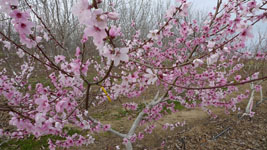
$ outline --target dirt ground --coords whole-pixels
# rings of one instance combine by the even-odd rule
[[[173,149],[182,150],[186,149],[193,150],[267,150],[267,105],[265,101],[265,103],[256,108],[256,115],[252,118],[248,117],[244,117],[240,120],[235,113],[229,116],[227,116],[222,114],[221,113],[217,119],[212,119],[207,118],[197,119],[183,129],[176,130],[174,134],[164,139],[166,141],[166,145],[164,149]]]
[[[156,123],[156,128],[151,135],[146,134],[144,139],[133,144],[134,150],[145,150],[143,149],[152,150],[267,150],[267,100],[259,106],[254,108],[255,114],[253,118],[246,116],[239,120],[237,113],[232,113],[229,115],[224,114],[224,109],[218,108],[213,108],[212,110],[218,117],[215,119],[211,118],[207,113],[200,109],[188,110],[185,109],[173,114],[168,115]],[[133,121],[128,119],[128,116],[125,116],[121,113],[120,102],[116,101],[112,105],[108,104],[104,108],[98,109],[95,111],[91,112],[94,117],[104,123],[109,123],[115,129],[123,133],[127,133]],[[115,146],[119,146],[121,150],[124,149],[121,138],[111,133],[106,132],[94,135],[95,139],[95,143],[87,147],[77,148],[71,148],[77,150],[116,150]],[[177,121],[186,122],[185,126],[176,128],[172,131],[168,130],[167,131],[162,129],[161,125],[167,122],[170,123],[176,123]],[[1,119],[7,118],[7,114],[0,113],[1,120],[0,122],[0,127],[8,127],[8,122]],[[238,105],[243,111],[246,106],[247,100]],[[257,93],[255,99],[257,102],[259,99],[259,93]],[[264,92],[264,97],[267,98],[267,91]],[[137,132],[145,130],[143,128],[139,128]],[[267,89],[267,84],[265,84],[263,89]],[[152,97],[152,95],[147,95],[148,99]],[[165,142],[164,146],[161,145]]]
[[[158,122],[155,131],[150,135],[146,135],[144,139],[133,144],[134,150],[145,150],[143,149],[152,150],[195,150],[267,150],[267,99],[263,103],[254,108],[255,116],[251,118],[246,116],[240,119],[238,113],[232,113],[228,115],[224,114],[224,109],[218,108],[213,108],[212,111],[218,116],[216,119],[212,118],[202,110],[198,109],[190,110],[184,110],[167,116]],[[103,134],[96,137],[95,144],[82,149],[87,149],[116,150],[115,146],[120,146],[121,150],[125,148],[122,144],[122,139],[112,134]],[[127,129],[129,129],[133,120],[128,121],[126,117],[110,122],[114,113],[110,112],[102,116],[101,120],[112,125],[113,128],[123,133],[127,133]],[[178,127],[171,131],[162,129],[161,125],[166,122],[170,123],[174,123],[178,121],[186,121],[186,125],[182,127]],[[247,100],[238,105],[242,110],[245,110]],[[259,93],[257,93],[255,99],[257,102],[259,99]],[[267,98],[267,93],[265,92],[263,97]],[[161,145],[165,142],[164,146]],[[141,132],[143,129],[139,129]]]
[[[134,145],[134,149],[139,150],[147,149],[148,150],[166,150],[170,149],[173,150],[267,150],[267,101],[255,108],[256,115],[252,118],[248,117],[244,117],[241,119],[239,119],[237,114],[226,115],[221,111],[216,111],[220,113],[216,119],[211,118],[201,110],[194,110],[182,112],[179,114],[177,114],[177,117],[182,118],[186,121],[186,126],[177,128],[172,131],[168,131],[156,130],[151,135],[147,135],[143,141],[137,141]],[[121,139],[111,134],[108,134],[96,140],[95,144],[82,149],[98,149],[115,150],[115,146],[119,145],[123,149],[123,145],[121,145]],[[165,142],[165,146],[161,146],[162,142]]]

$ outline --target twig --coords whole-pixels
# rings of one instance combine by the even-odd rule
[[[88,110],[89,104],[90,95],[89,97],[90,92],[90,89],[91,85],[89,83],[87,86],[86,96],[85,101],[86,106],[85,104],[85,109]]]
[[[231,126],[228,126],[227,128],[220,133],[214,137],[213,138],[212,140],[216,140],[218,138],[231,129]]]
[[[172,85],[173,87],[184,88],[182,89],[193,90],[198,90],[213,89],[226,87],[233,86],[242,85],[248,83],[254,82],[257,81],[266,80],[267,78],[267,76],[260,78],[246,81],[237,83],[229,83],[224,85],[220,85],[211,87],[198,87],[200,88],[192,87],[192,88],[190,87],[180,86],[173,83],[168,83],[167,81],[163,80],[160,78],[159,79],[163,82],[167,83],[168,85]]]
[[[39,20],[40,20],[41,23],[48,32],[52,38],[56,43],[57,45],[68,53],[68,51],[55,37],[52,33],[51,31],[47,26],[39,15],[34,11],[32,7],[28,2],[27,0],[25,0],[25,1],[27,5],[33,13],[37,18]]]
[[[267,100],[267,98],[266,98],[261,101],[257,102],[255,107],[257,107],[265,101]]]
[[[212,140],[216,140],[217,139],[221,136],[226,132],[230,130],[230,129],[234,129],[230,126],[227,127],[227,128],[220,133],[215,136]],[[243,114],[242,116],[237,119],[241,120],[244,116]],[[256,107],[261,104],[263,103],[257,103],[256,106],[253,107]],[[265,98],[264,101],[267,100],[267,98]]]

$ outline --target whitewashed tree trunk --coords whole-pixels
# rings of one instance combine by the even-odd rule
[[[262,90],[263,87],[261,85],[260,92],[260,102],[258,103],[262,103],[263,101],[263,88]]]
[[[132,126],[127,135],[127,138],[129,138],[134,135],[135,131],[139,124],[145,114],[144,109],[142,109],[144,110],[140,112],[132,125]],[[165,96],[163,96],[159,98],[159,90],[156,95],[152,101],[146,106],[146,108],[150,108],[149,109],[154,106],[156,105],[165,99]],[[129,141],[127,145],[126,146],[126,150],[131,150],[133,149],[132,145],[133,144]]]
[[[126,146],[126,150],[133,150],[132,143],[130,142],[128,142]]]
[[[254,83],[251,83],[251,91],[252,89],[249,101],[247,106],[246,109],[245,113],[248,114],[250,113],[253,107],[254,95],[255,91],[254,87]]]

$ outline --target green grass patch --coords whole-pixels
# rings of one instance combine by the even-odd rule
[[[5,143],[0,147],[1,150],[17,150],[19,148],[21,150],[36,150],[43,149],[48,150],[48,139],[55,140],[60,140],[64,139],[58,136],[46,135],[48,136],[43,136],[38,139],[37,139],[32,135],[27,138],[23,139],[12,139]]]
[[[51,80],[44,76],[39,76],[37,77],[33,77],[29,78],[28,83],[31,84],[33,90],[34,88],[35,90],[36,84],[41,83],[42,83],[44,87],[45,87],[49,86],[50,88],[54,87],[52,83],[49,81]]]
[[[24,139],[11,139],[7,142],[0,146],[0,150],[38,150],[42,149],[47,150],[49,150],[48,146],[48,139],[50,139],[54,142],[57,140],[64,140],[66,139],[59,136],[53,135],[49,135],[43,136],[39,138],[36,138],[32,135],[30,135],[30,136]],[[82,134],[83,132],[80,130],[73,128],[68,127],[64,127],[62,131],[67,132],[70,136],[76,133],[78,134]],[[0,143],[2,143],[4,141],[0,139]]]
[[[115,120],[120,120],[125,117],[129,114],[129,112],[122,108],[120,109],[119,109],[117,113],[113,115]]]

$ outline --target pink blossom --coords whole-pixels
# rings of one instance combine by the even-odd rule
[[[117,66],[119,65],[120,61],[128,62],[129,61],[129,57],[127,53],[128,53],[129,49],[130,48],[115,48],[114,50],[110,50],[110,49],[106,47],[104,51],[103,56],[107,57],[109,61],[112,60],[114,61],[114,65]]]
[[[55,56],[55,63],[57,64],[61,62],[61,61],[65,61],[65,56],[59,55],[57,56]]]
[[[146,69],[147,74],[144,74],[144,77],[148,79],[147,84],[154,84],[158,79],[156,75],[156,73],[155,75],[149,67],[148,69]]]
[[[115,150],[119,150],[120,148],[121,147],[117,145],[115,148],[117,149]]]
[[[15,18],[15,22],[18,22],[16,23],[21,22],[26,22],[29,18],[30,20],[30,14],[27,12],[22,12],[18,10],[15,10],[11,12],[10,15],[14,20]]]
[[[33,40],[29,38],[28,38],[26,34],[20,34],[20,41],[21,43],[26,45],[27,48],[31,48],[35,46],[36,46],[37,43]]]
[[[212,54],[208,59],[207,57],[207,64],[210,65],[215,64],[213,63],[217,62],[218,58],[219,58],[219,54],[217,52],[216,54]]]
[[[108,131],[109,130],[111,126],[108,124],[107,124],[103,126],[103,130],[106,131]]]
[[[72,13],[76,16],[80,16],[82,13],[83,12],[89,8],[89,4],[88,0],[78,0],[78,1],[72,8]]]
[[[255,115],[255,112],[251,111],[250,110],[249,116],[252,117]]]
[[[247,3],[249,9],[252,9],[256,7],[257,6],[257,2],[254,0],[249,2],[248,1],[248,5]]]
[[[61,123],[57,122],[55,123],[55,127],[59,132],[63,127],[63,125]]]
[[[161,127],[165,130],[167,130],[169,126],[169,124],[167,123],[165,124]]]
[[[69,147],[74,146],[74,142],[72,138],[73,137],[67,137],[66,142],[67,146]]]
[[[209,40],[207,47],[209,48],[213,48],[215,46],[216,42],[210,41]]]
[[[259,75],[259,72],[257,72],[252,75],[252,79],[257,79]]]
[[[49,149],[52,150],[56,150],[56,145],[54,145],[51,139],[48,139]]]
[[[69,67],[69,71],[73,72],[75,75],[80,75],[80,71],[81,63],[79,59],[76,61],[71,62],[68,66]]]
[[[133,103],[127,103],[123,104],[123,107],[128,110],[135,110],[133,111],[137,110],[138,104],[131,102]]]
[[[76,141],[76,145],[79,146],[80,146],[87,140],[82,136],[80,135],[78,140]]]
[[[36,99],[35,102],[38,106],[37,111],[41,112],[45,112],[45,113],[49,111],[50,110],[50,106],[48,102],[48,99],[46,95],[42,95],[41,97]]]
[[[84,63],[81,69],[81,71],[86,77],[87,75],[87,73],[89,65],[91,64],[89,60],[87,61],[86,61],[85,65]]]
[[[135,27],[136,24],[134,20],[132,20],[131,23],[131,27]]]
[[[11,43],[7,41],[3,41],[4,45],[4,47],[8,49],[9,51],[11,47]]]
[[[184,3],[181,9],[183,10],[179,13],[181,16],[187,16],[188,15],[188,11],[189,7],[191,4],[192,3]]]
[[[88,133],[87,138],[86,145],[94,143],[95,139],[90,135]]]
[[[154,40],[158,40],[159,38],[158,30],[152,30],[152,32],[151,30],[147,36],[149,38],[153,39]]]
[[[166,142],[164,140],[163,142],[162,140],[161,147],[165,147]]]
[[[166,13],[166,18],[172,18],[174,14],[176,11],[176,7],[172,7],[168,9]]]
[[[132,143],[136,142],[137,136],[136,138],[136,134],[135,134],[131,136],[130,139],[131,143]]]
[[[193,62],[194,66],[197,67],[200,65],[202,65],[204,62],[200,59],[195,59]]]
[[[42,39],[42,37],[38,36],[36,36],[35,39],[36,43],[40,43]]]
[[[241,38],[244,39],[249,38],[253,38],[254,37],[252,33],[251,32],[252,28],[250,27],[248,28],[247,28],[240,33]]]
[[[38,126],[41,127],[43,122],[47,120],[44,113],[37,113],[35,116],[35,121]]]
[[[107,15],[103,13],[103,10],[101,9],[95,9],[94,11],[93,9],[92,15],[92,19],[90,23],[91,26],[96,26],[98,28],[103,30],[104,29],[107,27]]]
[[[141,132],[139,132],[137,137],[138,137],[139,140],[142,140],[144,138],[144,134]]]
[[[124,145],[128,144],[129,140],[127,138],[123,138],[123,143]]]
[[[32,30],[31,32],[31,28],[33,28],[34,24],[30,21],[26,20],[26,21],[14,23],[16,24],[14,25],[15,29],[21,34],[23,34],[27,35],[31,34]]]
[[[109,31],[109,35],[113,38],[114,38],[120,35],[121,33],[121,28],[118,28],[114,26],[112,26]]]
[[[134,72],[133,74],[129,74],[128,77],[129,82],[137,82],[138,77],[139,79],[138,72]]]
[[[240,81],[241,77],[242,79],[241,75],[237,75],[236,77],[235,75],[235,80],[238,81]]]
[[[258,93],[261,89],[263,87],[260,85],[256,85],[255,88],[255,89]]]
[[[1,8],[0,10],[3,12],[9,13],[10,12],[14,9],[17,8],[18,4],[18,0],[0,0]]]
[[[76,50],[75,56],[78,57],[81,55],[81,51],[79,47],[77,47]]]
[[[119,65],[120,61],[128,62],[129,61],[129,57],[127,53],[128,53],[129,49],[130,48],[126,48],[126,47],[124,48],[115,48],[115,55],[113,59],[114,61],[114,65],[117,66]]]
[[[66,109],[69,108],[69,102],[70,104],[69,99],[70,98],[65,98],[63,99],[58,102],[57,101],[56,107],[56,111],[59,112],[63,112],[65,108]]]
[[[107,35],[106,34],[105,30],[100,28],[97,26],[89,26],[85,29],[84,34],[85,38],[86,37],[90,36],[94,38],[94,43],[99,46],[100,44],[101,46],[104,42],[103,39],[106,38]]]
[[[108,18],[112,20],[116,20],[119,19],[119,14],[115,12],[108,12],[107,14]]]

